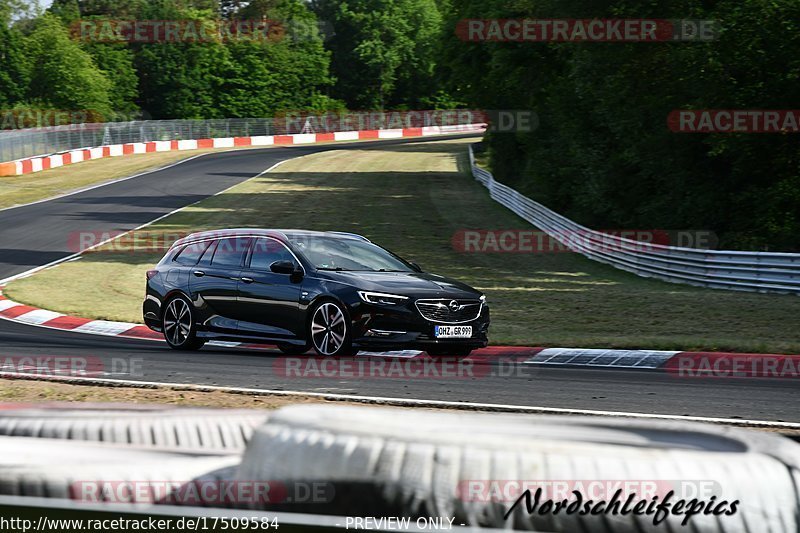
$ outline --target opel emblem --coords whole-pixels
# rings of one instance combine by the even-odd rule
[[[459,304],[456,300],[452,300],[449,304],[449,309],[453,312],[455,312],[459,310],[460,309],[460,305]]]

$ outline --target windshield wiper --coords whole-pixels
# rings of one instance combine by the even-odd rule
[[[341,267],[317,267],[317,269],[315,270],[322,271],[334,271],[339,272],[344,271],[348,271],[348,270]]]

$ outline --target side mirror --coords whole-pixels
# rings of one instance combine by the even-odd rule
[[[409,262],[410,266],[417,272],[423,272],[423,271],[420,265],[414,262]]]
[[[276,261],[270,265],[270,269],[273,273],[284,274],[290,275],[296,273],[296,268],[294,263],[290,261]]]

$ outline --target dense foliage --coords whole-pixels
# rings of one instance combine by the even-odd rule
[[[0,101],[4,107],[32,107],[37,109],[90,110],[100,117],[112,120],[139,115],[149,119],[265,117],[287,109],[312,109],[330,107],[326,94],[332,82],[329,71],[330,56],[317,29],[316,16],[301,0],[276,0],[220,4],[215,0],[55,0],[47,11],[34,16],[11,18],[16,8],[8,0],[0,0]],[[212,40],[172,42],[114,41],[99,32],[80,33],[80,23],[93,20],[101,29],[103,21],[195,21],[208,27]],[[275,20],[288,30],[279,38],[239,38],[212,30],[245,18]],[[291,32],[302,27],[302,33]]]
[[[462,0],[455,2],[447,21],[452,32],[458,19],[495,17],[578,18],[585,17],[715,19],[722,33],[711,43],[464,43],[453,39],[446,49],[451,79],[472,105],[490,109],[529,109],[537,111],[541,124],[534,133],[498,134],[489,139],[492,167],[499,178],[571,218],[596,228],[691,228],[717,231],[723,247],[800,252],[800,153],[797,134],[672,133],[667,126],[667,115],[674,109],[797,109],[800,102],[800,3],[793,0],[728,0],[711,2],[700,0],[613,1],[577,0]]]
[[[461,107],[535,111],[540,119],[537,131],[491,134],[486,142],[496,177],[570,217],[595,228],[698,229],[717,231],[723,247],[800,251],[800,154],[796,134],[675,134],[667,128],[666,117],[675,109],[792,109],[800,107],[800,2],[787,0],[56,0],[46,13],[32,13],[24,0],[0,0],[0,107],[5,108],[91,109],[111,119],[139,114],[147,118],[205,118],[271,116],[286,111],[337,109],[420,109]],[[477,43],[460,41],[455,32],[459,20],[516,17],[714,19],[722,30],[716,40],[704,43]],[[206,21],[277,20],[286,25],[284,38],[270,41],[225,40],[199,43],[115,43],[80,40],[69,35],[74,21],[91,19],[200,20]]]

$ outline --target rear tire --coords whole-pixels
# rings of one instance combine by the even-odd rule
[[[196,337],[196,326],[193,317],[192,305],[184,296],[178,296],[168,301],[162,315],[162,330],[166,341],[169,347],[176,350],[185,351],[190,351],[199,350],[206,342]]]

